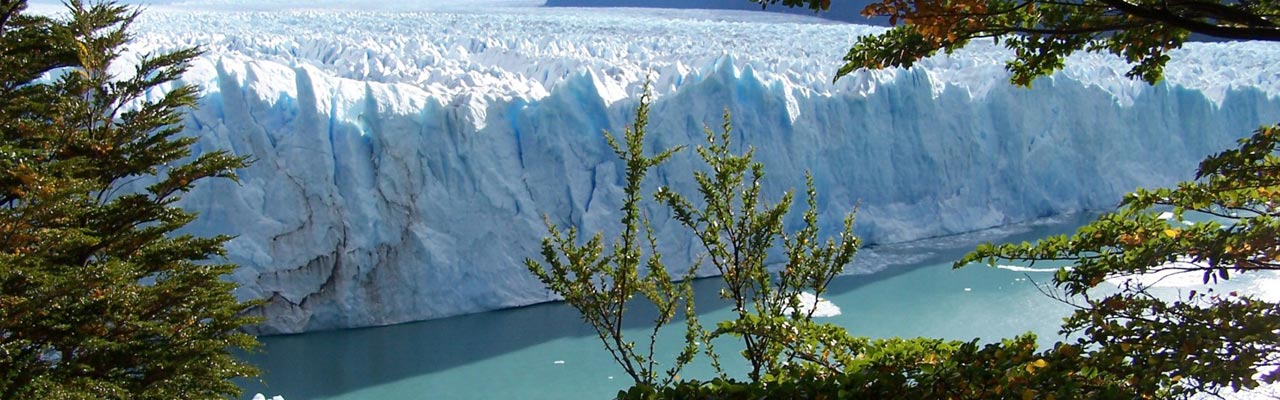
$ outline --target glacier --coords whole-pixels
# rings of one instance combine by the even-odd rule
[[[265,299],[257,332],[271,334],[391,324],[543,302],[555,298],[523,268],[523,258],[537,256],[544,215],[557,224],[610,232],[620,203],[621,169],[600,132],[619,132],[629,123],[643,84],[650,79],[656,97],[649,129],[651,147],[701,144],[704,126],[719,127],[724,110],[732,111],[736,143],[754,146],[768,173],[766,190],[774,199],[784,190],[803,188],[805,170],[813,171],[823,223],[838,224],[842,213],[858,207],[857,232],[870,243],[892,243],[970,231],[1054,215],[1114,207],[1122,194],[1139,186],[1165,185],[1191,177],[1199,160],[1280,116],[1280,54],[1273,45],[1246,42],[1191,44],[1173,53],[1165,82],[1154,87],[1124,78],[1125,63],[1100,54],[1075,56],[1067,69],[1026,89],[1009,86],[1002,64],[1009,53],[989,43],[923,61],[913,68],[858,73],[831,83],[840,58],[854,38],[883,29],[790,15],[687,10],[532,8],[498,0],[490,7],[423,11],[331,9],[244,11],[193,9],[180,2],[154,3],[135,26],[139,34],[125,58],[195,44],[206,50],[183,79],[202,88],[202,101],[184,122],[199,151],[225,150],[254,159],[239,181],[204,181],[181,204],[201,215],[188,232],[236,235],[227,245],[240,298]],[[649,206],[669,264],[677,271],[698,255],[683,228],[665,219],[665,209]],[[692,170],[702,167],[689,150],[656,172],[652,180],[693,196]],[[867,256],[851,272],[864,273],[885,267]]]

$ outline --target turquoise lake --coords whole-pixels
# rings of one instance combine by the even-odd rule
[[[630,386],[629,378],[602,347],[598,338],[573,309],[559,302],[393,326],[262,338],[263,350],[245,357],[263,369],[261,380],[243,383],[247,399],[256,393],[282,396],[287,400],[318,399],[605,399]],[[975,338],[991,341],[1029,331],[1037,332],[1043,345],[1060,340],[1057,327],[1070,308],[1043,295],[1034,282],[1049,282],[1053,266],[1037,265],[1035,269],[971,266],[953,271],[951,263],[980,241],[1023,241],[1072,230],[1088,217],[1077,216],[950,237],[863,249],[854,269],[881,269],[875,273],[847,275],[837,278],[823,297],[842,309],[841,315],[818,320],[842,325],[855,334],[874,337],[925,336],[967,340]],[[718,278],[697,281],[699,317],[706,325],[729,317],[728,309],[717,298]],[[728,372],[745,376],[745,368],[728,338],[715,343]],[[660,359],[670,360],[681,343],[683,330],[677,325],[664,331]],[[686,368],[683,377],[708,378],[713,374],[703,359]],[[627,330],[637,342],[645,337],[644,326],[638,325]],[[1253,281],[1233,279],[1231,286],[1248,287]],[[1171,294],[1189,287],[1173,287]]]

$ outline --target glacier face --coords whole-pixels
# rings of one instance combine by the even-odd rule
[[[1002,67],[1005,51],[986,44],[952,56],[927,60],[914,69],[856,73],[832,85],[829,77],[852,39],[881,28],[829,23],[809,17],[660,10],[623,10],[495,7],[484,12],[363,12],[344,10],[253,12],[195,11],[156,6],[138,23],[137,53],[197,44],[207,50],[184,79],[203,88],[203,101],[186,122],[187,133],[199,137],[198,150],[222,149],[254,158],[254,165],[240,172],[241,183],[207,181],[184,199],[183,206],[201,213],[192,233],[238,235],[227,245],[242,298],[266,298],[260,332],[276,333],[389,324],[535,303],[552,297],[523,267],[522,259],[537,256],[544,216],[589,231],[610,230],[620,201],[620,170],[600,131],[619,131],[629,122],[641,84],[650,77],[657,96],[649,131],[653,147],[701,143],[704,125],[718,127],[723,110],[732,110],[737,142],[755,146],[768,171],[769,193],[803,187],[804,170],[811,170],[819,188],[823,220],[835,225],[843,212],[859,205],[857,231],[870,242],[894,242],[974,230],[1056,214],[1110,207],[1134,187],[1167,184],[1190,177],[1199,159],[1280,116],[1280,57],[1272,46],[1255,43],[1195,44],[1174,53],[1166,84],[1152,87],[1123,78],[1127,66],[1107,56],[1081,56],[1069,61],[1070,68],[1028,90],[1008,86]],[[665,221],[662,208],[650,207],[669,262],[677,269],[695,256],[683,228]],[[688,150],[656,173],[654,180],[694,196],[690,170],[701,167]],[[866,261],[855,270],[875,270]]]

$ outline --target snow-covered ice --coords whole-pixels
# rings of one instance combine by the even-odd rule
[[[737,143],[754,146],[768,171],[767,193],[803,187],[805,169],[814,172],[825,230],[836,229],[842,213],[860,203],[857,232],[870,242],[894,242],[992,227],[1062,213],[1112,207],[1133,187],[1163,185],[1190,177],[1198,161],[1263,124],[1280,120],[1280,53],[1274,45],[1256,43],[1194,44],[1171,54],[1167,83],[1152,87],[1123,78],[1127,66],[1112,57],[1084,55],[1069,61],[1067,71],[1036,82],[1033,90],[1010,87],[1001,65],[1008,53],[985,42],[949,57],[930,58],[911,70],[860,72],[831,84],[832,74],[851,41],[881,28],[831,23],[808,17],[698,11],[480,7],[484,14],[456,10],[399,12],[326,9],[235,12],[171,1],[153,4],[138,23],[135,53],[198,45],[206,50],[185,79],[202,87],[202,104],[186,121],[188,134],[199,136],[198,151],[221,149],[252,157],[256,163],[240,172],[241,182],[206,182],[182,203],[201,214],[191,233],[237,235],[227,246],[242,298],[264,298],[262,333],[278,333],[398,323],[542,302],[553,298],[521,265],[525,257],[537,257],[544,217],[589,231],[612,229],[620,202],[620,168],[601,136],[602,129],[618,132],[629,122],[642,83],[651,78],[656,97],[649,129],[652,147],[700,143],[704,125],[719,126],[723,110],[732,110]],[[664,219],[664,209],[649,207],[668,262],[677,272],[697,255],[683,228]],[[688,150],[653,175],[654,180],[694,195],[690,171],[701,167]]]

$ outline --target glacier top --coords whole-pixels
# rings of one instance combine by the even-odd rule
[[[831,22],[813,17],[718,10],[594,9],[528,7],[542,2],[529,0],[482,0],[482,13],[458,9],[456,1],[433,2],[428,11],[396,11],[420,8],[414,0],[394,8],[359,11],[343,8],[344,0],[326,0],[297,10],[286,0],[264,0],[250,10],[277,7],[276,11],[225,12],[219,10],[247,3],[241,0],[194,3],[183,0],[152,1],[136,26],[140,35],[134,47],[143,52],[197,44],[207,50],[205,60],[213,64],[222,59],[266,61],[290,67],[309,66],[337,77],[359,81],[409,85],[450,104],[462,94],[491,99],[544,98],[556,84],[584,71],[603,88],[602,95],[610,102],[636,94],[647,76],[653,78],[658,96],[675,91],[687,78],[708,74],[717,67],[733,68],[734,75],[748,74],[795,97],[870,94],[898,75],[896,70],[858,72],[831,84],[832,77],[849,45],[860,36],[879,32],[884,28]],[[1280,95],[1280,46],[1259,42],[1193,43],[1173,53],[1166,74],[1167,82],[1203,92],[1218,103],[1232,87],[1257,87],[1270,96]],[[995,85],[1007,85],[1003,64],[1010,52],[991,43],[976,43],[952,56],[937,56],[918,63],[938,93],[953,85],[980,99]],[[1098,86],[1113,94],[1119,104],[1128,105],[1144,83],[1122,78],[1130,67],[1113,55],[1078,54],[1056,78],[1065,77]],[[37,3],[37,11],[50,12],[60,6]],[[196,67],[195,72],[214,70]]]

